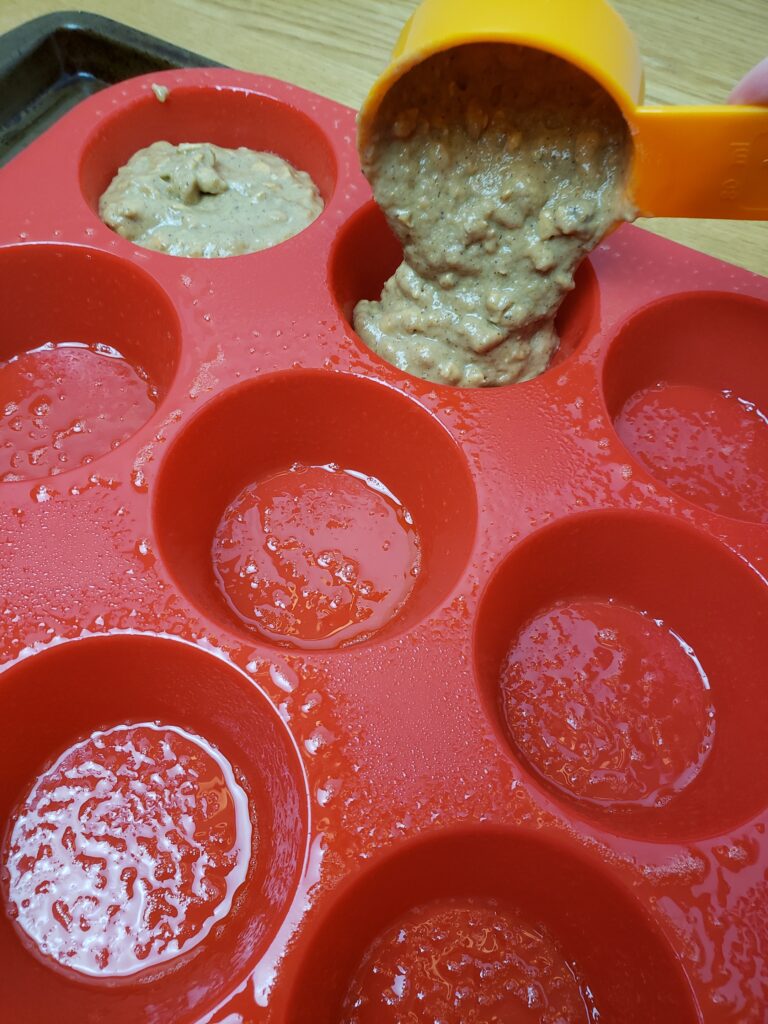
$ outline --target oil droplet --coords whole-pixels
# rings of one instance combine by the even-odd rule
[[[287,693],[293,692],[296,688],[298,684],[298,679],[295,674],[290,670],[285,668],[281,668],[273,664],[269,668],[269,674],[272,681],[277,687]]]
[[[54,494],[44,484],[40,484],[32,489],[31,495],[37,503],[44,503],[49,501]]]

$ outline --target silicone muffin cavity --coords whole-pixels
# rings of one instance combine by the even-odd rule
[[[351,375],[295,370],[236,387],[207,406],[179,436],[162,467],[155,497],[155,523],[161,549],[182,591],[208,617],[243,636],[291,646],[328,648],[403,631],[426,616],[447,596],[464,566],[473,540],[476,515],[473,486],[459,449],[448,433],[429,414],[393,390]]]
[[[768,524],[768,351],[765,340],[768,329],[768,304],[748,297],[721,293],[691,293],[666,299],[635,314],[622,329],[609,350],[602,377],[605,399],[618,436],[636,460],[663,486],[708,511],[752,522]]]
[[[303,863],[306,840],[306,787],[294,745],[276,713],[244,674],[222,660],[182,642],[142,635],[114,635],[69,642],[22,661],[3,674],[0,704],[9,733],[3,749],[2,825],[2,893],[7,913],[0,915],[0,946],[8,980],[3,993],[3,1011],[15,1019],[42,1019],[55,996],[58,1019],[75,1022],[88,1016],[126,1022],[139,1020],[149,1000],[163,1019],[194,1020],[213,1005],[256,962],[279,927],[291,901]],[[33,904],[26,876],[37,886]]]
[[[598,864],[558,842],[525,831],[479,828],[423,836],[382,855],[342,887],[301,946],[299,966],[291,984],[285,1020],[295,1024],[312,1019],[315,1024],[354,1024],[424,1015],[430,1019],[470,1020],[480,1013],[511,1021],[534,1009],[542,1019],[567,1011],[571,1024],[587,1024],[599,1016],[629,1022],[664,1020],[693,1024],[699,1020],[686,982],[663,937],[630,896]]]
[[[482,599],[475,634],[475,656],[481,695],[502,740],[543,785],[582,814],[608,829],[652,840],[682,840],[720,833],[743,823],[765,806],[766,786],[752,767],[768,715],[761,679],[768,652],[768,602],[759,575],[731,552],[691,528],[659,516],[636,513],[600,512],[571,517],[536,533],[511,554],[492,579]]]
[[[171,386],[180,354],[181,335],[178,317],[168,297],[146,273],[112,255],[86,247],[43,244],[0,248],[0,275],[5,327],[0,345],[0,480],[11,481],[54,475],[91,463],[121,445],[145,425]]]

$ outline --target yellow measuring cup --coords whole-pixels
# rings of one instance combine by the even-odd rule
[[[640,215],[651,216],[751,219],[768,219],[768,107],[727,105],[654,107],[643,105],[644,76],[637,41],[624,21],[606,0],[424,0],[403,27],[387,68],[374,84],[359,114],[358,145],[364,149],[380,104],[389,87],[407,71],[431,55],[463,44],[488,42],[516,44],[543,50],[566,60],[589,74],[611,95],[623,113],[633,137],[634,151],[629,193]]]

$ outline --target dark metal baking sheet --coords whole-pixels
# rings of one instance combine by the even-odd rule
[[[84,12],[71,11],[48,14],[30,21],[0,36],[0,164],[5,163],[79,101],[107,86],[134,76],[159,70],[193,66],[219,66],[216,62],[104,17]]]

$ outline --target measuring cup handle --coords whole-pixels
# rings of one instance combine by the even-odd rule
[[[689,217],[768,220],[768,107],[723,105],[713,106],[638,107],[633,122],[635,151],[631,192],[641,216]]]

